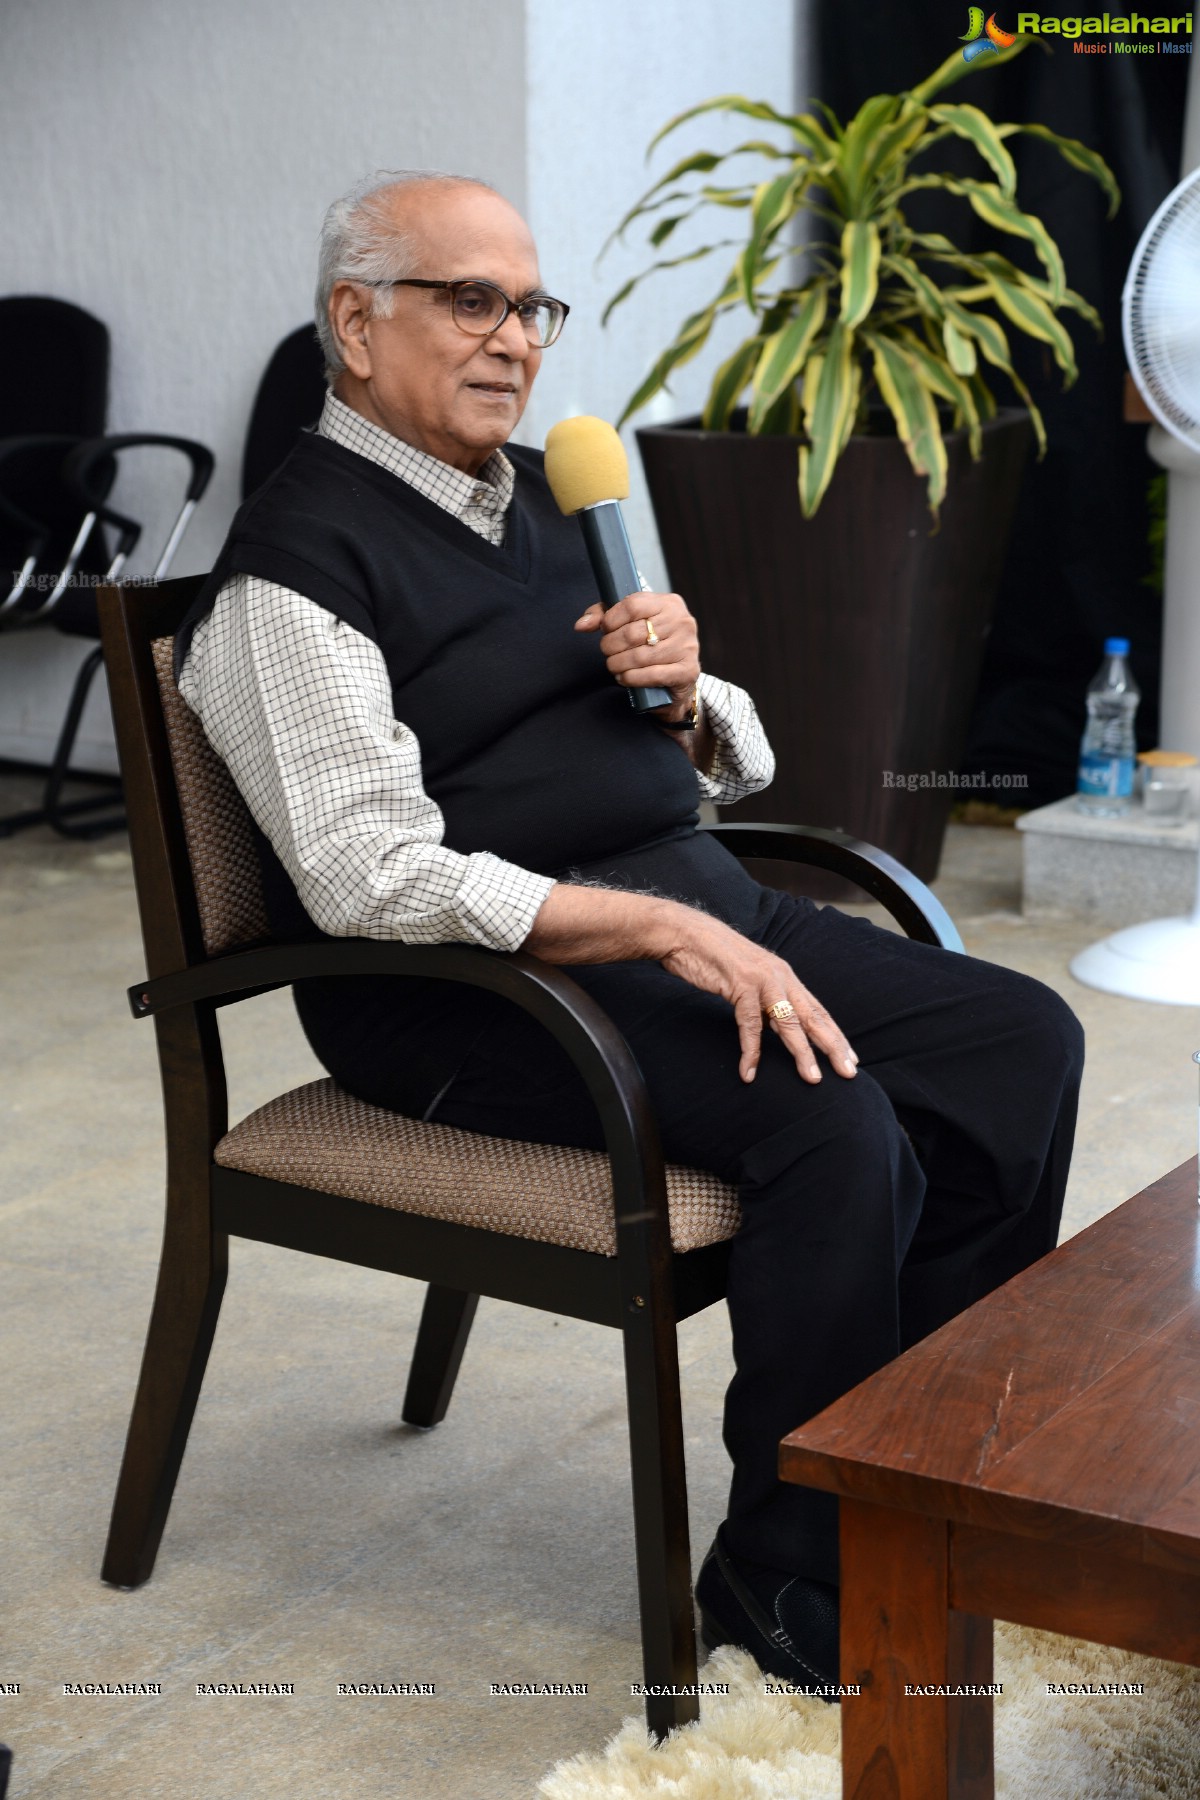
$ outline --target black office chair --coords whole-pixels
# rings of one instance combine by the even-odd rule
[[[7,572],[0,585],[0,628],[14,622],[10,616],[17,604],[12,591],[24,573],[25,584],[56,574],[68,556],[79,521],[77,504],[59,480],[63,458],[74,443],[102,434],[106,425],[111,343],[107,326],[86,310],[70,302],[46,295],[0,295],[0,354],[5,358],[6,374],[0,398],[0,570]],[[109,563],[103,531],[97,531],[78,564],[81,577],[101,577]],[[87,773],[80,777],[110,790],[91,800],[71,803],[71,813],[111,804],[111,790],[120,790],[115,777]],[[0,758],[0,771],[28,773],[29,764]],[[37,562],[26,567],[31,545],[38,544]],[[8,820],[0,820],[0,836],[8,835]]]
[[[5,358],[5,380],[0,395],[0,439],[44,433],[66,433],[85,438],[103,433],[107,418],[110,351],[109,331],[101,321],[74,303],[43,295],[0,295],[0,342]]]
[[[90,687],[102,661],[96,605],[97,585],[118,576],[141,536],[141,525],[107,505],[121,451],[134,447],[154,447],[184,454],[191,466],[184,498],[154,572],[155,579],[164,578],[189,520],[210,479],[215,462],[210,450],[191,440],[158,434],[125,434],[84,438],[65,434],[40,434],[0,440],[0,521],[11,549],[12,582],[0,605],[0,628],[23,629],[46,623],[70,635],[98,640],[78,669],[46,781],[41,806],[0,818],[0,838],[43,822],[65,836],[91,837],[123,826],[124,812],[114,812],[115,795],[110,791],[65,803],[61,797],[65,783],[78,777],[69,764]],[[106,541],[106,527],[115,532],[115,550]],[[105,808],[105,817],[79,818]],[[119,782],[111,779],[105,787],[119,791]]]
[[[278,467],[301,431],[315,425],[320,417],[326,393],[323,357],[314,327],[310,324],[293,331],[278,344],[263,374],[252,409],[244,452],[241,486],[242,498],[256,491]]]

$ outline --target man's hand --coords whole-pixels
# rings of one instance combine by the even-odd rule
[[[770,1025],[790,1052],[802,1078],[814,1084],[822,1079],[813,1046],[825,1051],[838,1074],[851,1078],[857,1071],[857,1056],[827,1012],[799,981],[789,965],[720,921],[682,903],[641,894],[557,884],[553,887],[539,911],[524,947],[547,961],[562,964],[651,959],[696,988],[725,997],[733,1007],[741,1048],[739,1072],[743,1081],[753,1081],[760,1060],[764,1015],[781,1002],[789,1003],[795,1016],[780,1020],[769,1016]]]
[[[760,1059],[764,1016],[790,1052],[801,1076],[812,1084],[822,1080],[813,1045],[825,1051],[837,1073],[849,1077],[856,1073],[858,1057],[828,1013],[798,979],[789,964],[717,920],[688,908],[682,909],[692,915],[676,948],[660,959],[664,968],[701,989],[721,995],[733,1005],[741,1047],[739,1073],[744,1081],[753,1081]],[[792,1008],[791,1015],[779,1020],[770,1010],[782,1003]]]
[[[654,716],[683,716],[689,707],[700,672],[699,641],[697,624],[680,595],[638,591],[607,610],[598,602],[588,609],[576,623],[576,631],[604,631],[599,642],[610,672],[623,686],[662,686],[671,692],[673,705]]]

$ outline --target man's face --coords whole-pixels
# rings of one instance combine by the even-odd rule
[[[521,417],[542,358],[541,348],[531,345],[514,313],[489,337],[470,336],[454,322],[448,290],[395,287],[391,319],[368,318],[371,291],[348,282],[335,286],[331,310],[347,366],[334,385],[337,396],[402,440],[471,474],[510,436]],[[398,191],[393,204],[398,226],[413,238],[419,251],[413,275],[431,279],[484,278],[518,301],[541,287],[536,253],[527,225],[507,202],[483,188],[430,185]]]

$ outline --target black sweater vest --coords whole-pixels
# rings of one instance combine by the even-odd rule
[[[235,573],[257,576],[298,591],[378,644],[392,683],[395,716],[413,730],[420,745],[424,787],[444,813],[446,846],[463,853],[489,851],[530,869],[553,875],[695,830],[699,795],[695,771],[678,744],[630,707],[628,694],[609,676],[596,633],[574,633],[574,621],[599,597],[576,519],[561,516],[544,478],[542,453],[514,445],[506,449],[517,476],[503,547],[495,547],[392,473],[320,435],[304,435],[270,481],[239,509],[220,557],[176,641],[180,667],[196,623],[208,613],[222,584]]]

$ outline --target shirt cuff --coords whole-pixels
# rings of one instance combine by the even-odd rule
[[[727,804],[767,786],[775,774],[775,759],[751,699],[745,691],[711,674],[701,673],[697,686],[704,719],[716,743],[712,768],[706,773],[697,771],[703,798],[717,804]]]
[[[470,941],[498,951],[514,951],[522,945],[531,932],[537,914],[556,881],[508,862],[487,851],[466,855],[463,879],[455,896],[454,911]]]

